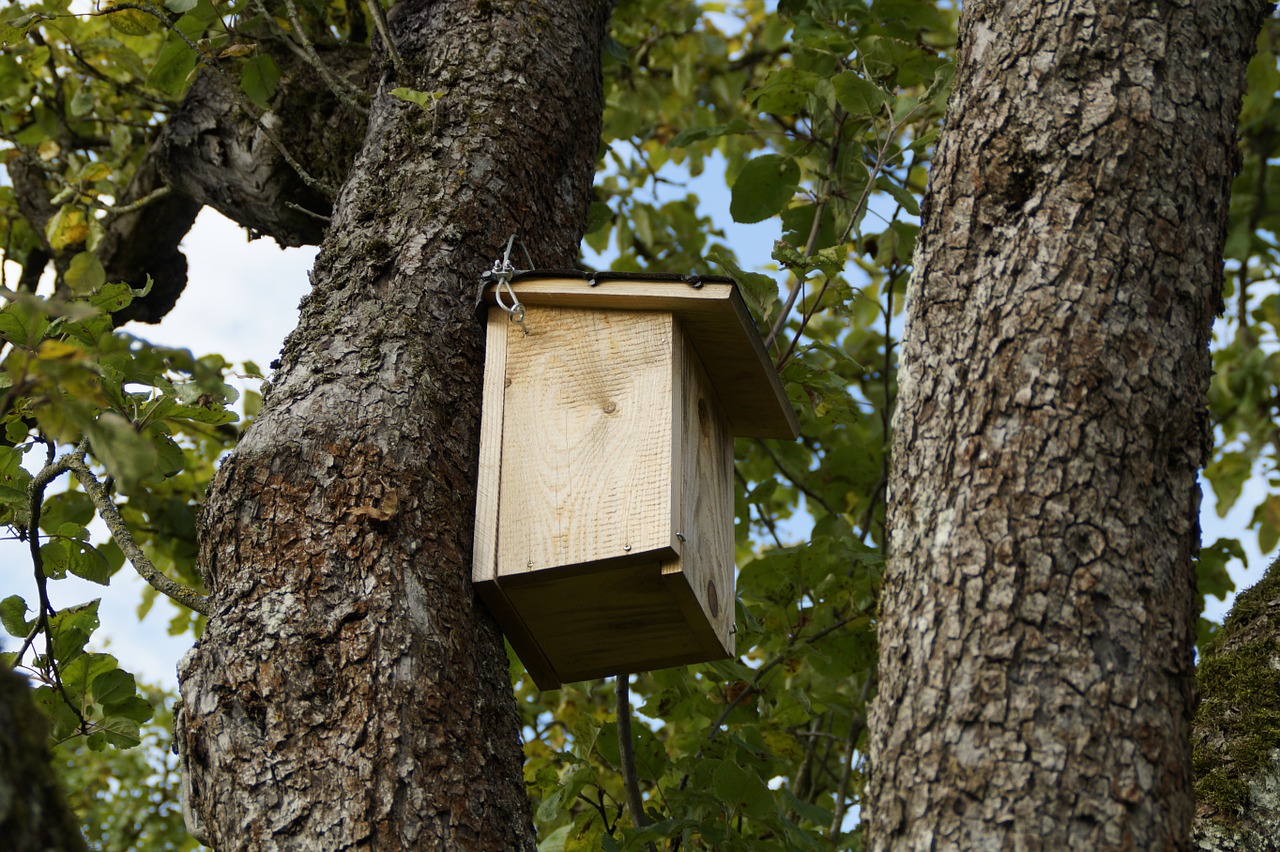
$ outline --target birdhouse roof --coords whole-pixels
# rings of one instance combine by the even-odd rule
[[[676,317],[690,340],[722,404],[730,428],[735,436],[795,439],[799,430],[798,420],[734,280],[719,276],[684,276],[647,273],[589,272],[578,270],[535,270],[516,273],[511,286],[522,305],[586,309],[668,311]],[[495,304],[496,286],[488,285],[483,294],[488,304]]]

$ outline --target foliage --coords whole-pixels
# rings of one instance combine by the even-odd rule
[[[738,0],[620,0],[607,44],[605,133],[585,246],[609,257],[613,269],[732,274],[748,301],[802,421],[800,442],[744,441],[737,446],[738,659],[633,676],[635,773],[645,798],[645,816],[626,813],[621,777],[617,708],[612,688],[595,681],[540,695],[513,660],[513,683],[524,716],[528,780],[544,850],[665,847],[671,849],[861,848],[855,825],[862,780],[866,706],[875,689],[875,613],[883,554],[890,418],[895,396],[896,347],[927,169],[950,87],[957,4],[910,0]],[[257,118],[282,96],[281,43],[300,56],[339,42],[367,43],[380,24],[377,6],[340,0],[173,0],[73,8],[68,0],[25,0],[9,7],[0,28],[0,150],[13,184],[0,187],[0,231],[6,263],[0,314],[0,520],[31,545],[33,580],[0,603],[0,621],[18,649],[4,658],[35,678],[73,789],[107,791],[106,799],[78,800],[92,843],[117,844],[144,787],[164,818],[147,829],[158,846],[185,843],[172,815],[172,767],[157,749],[167,710],[110,656],[89,649],[97,623],[96,601],[54,611],[45,588],[68,574],[107,584],[128,559],[167,595],[186,596],[171,629],[198,633],[202,625],[194,521],[216,463],[242,433],[226,360],[153,345],[117,329],[111,316],[144,293],[110,279],[100,256],[114,220],[159,196],[131,197],[129,187],[163,120],[177,105],[198,67],[236,82],[244,112]],[[1245,156],[1231,206],[1227,319],[1220,325],[1210,406],[1219,439],[1207,475],[1223,514],[1244,494],[1257,503],[1252,521],[1264,552],[1280,541],[1280,496],[1255,497],[1244,486],[1260,472],[1276,485],[1280,313],[1272,188],[1276,158],[1277,24],[1271,20],[1252,66],[1241,128]],[[687,182],[724,173],[732,219],[775,229],[770,268],[746,268]],[[1238,540],[1223,537],[1204,550],[1198,567],[1202,593],[1222,596],[1232,588],[1225,566],[1245,553]],[[398,88],[389,93],[434,115],[448,93]],[[343,102],[366,98],[334,79]]]
[[[195,849],[199,846],[187,833],[182,820],[177,757],[171,749],[174,696],[159,689],[143,687],[141,692],[156,709],[155,716],[141,727],[142,746],[126,750],[93,750],[81,739],[74,739],[58,747],[55,753],[55,769],[68,795],[68,803],[79,817],[89,849],[105,852],[134,852]]]
[[[801,442],[741,441],[737,456],[738,660],[633,676],[631,687],[643,725],[634,726],[637,772],[646,797],[647,828],[624,812],[613,692],[600,683],[567,685],[557,694],[539,695],[526,678],[516,681],[526,721],[526,773],[536,801],[543,849],[642,848],[661,839],[673,849],[856,848],[858,836],[848,831],[861,786],[866,704],[874,689],[874,614],[882,557],[889,418],[894,396],[895,345],[927,162],[949,91],[955,13],[917,2],[789,2],[772,11],[762,2],[743,2],[719,14],[681,0],[631,0],[616,10],[606,70],[606,142],[586,244],[615,256],[614,269],[731,274],[740,283],[803,422]],[[723,167],[729,184],[729,213],[739,223],[772,222],[777,229],[772,276],[743,269],[693,193],[678,194],[680,176]]]
[[[1239,123],[1242,164],[1233,186],[1225,254],[1228,272],[1224,283],[1224,314],[1215,328],[1214,375],[1210,390],[1210,412],[1215,428],[1215,447],[1205,475],[1215,493],[1218,515],[1224,517],[1246,493],[1253,510],[1249,526],[1257,531],[1258,548],[1264,555],[1273,551],[1280,540],[1280,434],[1275,421],[1280,409],[1280,296],[1275,285],[1280,271],[1280,247],[1275,239],[1280,227],[1273,198],[1280,178],[1275,159],[1280,146],[1275,130],[1280,119],[1280,103],[1275,96],[1280,83],[1277,53],[1280,48],[1280,20],[1269,18],[1259,36],[1257,53],[1248,67],[1248,84]],[[1201,586],[1219,597],[1234,587],[1220,564],[1207,578],[1202,559]],[[1266,489],[1244,489],[1249,481],[1266,483]]]

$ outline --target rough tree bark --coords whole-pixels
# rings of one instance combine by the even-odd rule
[[[1237,158],[1233,133],[1247,64],[1267,4],[1258,0],[973,0],[963,5],[955,85],[926,200],[906,326],[893,450],[890,556],[882,602],[879,694],[872,713],[868,802],[871,849],[1187,849],[1193,800],[1188,739],[1191,712],[1199,470],[1209,441],[1205,404],[1210,326],[1220,303],[1221,261],[1230,184]]]
[[[5,668],[0,671],[0,832],[5,848],[11,852],[76,852],[86,847],[74,814],[67,805],[50,763],[47,720],[33,702],[29,685],[22,676]]]
[[[1196,796],[1195,849],[1217,852],[1280,852],[1280,561],[1274,562],[1261,581],[1238,596],[1222,628],[1204,649],[1196,672],[1200,704],[1196,711],[1192,737]]]
[[[185,717],[180,734],[195,819],[215,848],[348,849],[514,849],[533,847],[530,807],[523,787],[517,715],[500,635],[471,592],[469,566],[482,366],[481,329],[475,312],[478,280],[513,232],[522,236],[539,265],[571,264],[585,224],[602,111],[599,54],[608,1],[405,0],[392,12],[391,29],[406,71],[397,81],[379,61],[366,141],[337,200],[297,330],[289,337],[261,415],[220,471],[202,519],[201,567],[216,609],[199,644],[179,666]],[[394,85],[444,94],[434,113],[387,95]]]

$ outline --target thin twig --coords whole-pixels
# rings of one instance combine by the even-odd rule
[[[390,58],[398,80],[403,81],[404,77],[403,63],[394,42],[391,37],[386,16],[378,0],[365,0],[367,8],[373,18],[375,27],[381,37]]]
[[[331,217],[312,211],[294,202],[287,201],[283,204],[288,208],[296,211],[327,224],[331,223]]]
[[[45,490],[52,481],[68,470],[76,452],[83,452],[84,442],[80,443],[76,449],[55,460],[50,460],[33,478],[28,487],[29,511],[28,540],[39,597],[39,612],[35,631],[44,633],[46,642],[45,664],[47,673],[66,704],[78,719],[80,731],[87,733],[87,723],[79,709],[69,696],[61,679],[54,652],[52,630],[50,618],[58,614],[49,601],[47,590],[47,578],[44,571],[39,539],[39,526]]]
[[[843,822],[846,808],[845,798],[849,790],[849,779],[853,772],[853,753],[863,732],[867,729],[867,696],[871,694],[871,685],[876,678],[872,675],[862,682],[862,688],[858,692],[858,704],[862,709],[862,713],[856,713],[849,721],[849,734],[845,741],[844,758],[844,769],[840,774],[840,782],[836,789],[836,811],[831,820],[831,829],[826,835],[833,844],[840,835],[840,826]]]
[[[799,476],[792,471],[788,470],[783,461],[776,455],[771,447],[763,439],[757,439],[757,444],[773,462],[780,473],[808,498],[819,505],[830,515],[834,517],[841,513],[836,512],[826,500],[802,482]]]
[[[616,711],[620,766],[627,805],[635,828],[642,829],[650,823],[643,809],[643,802],[637,776],[634,743],[631,733],[631,712],[629,694],[629,675],[621,674],[615,677],[615,695],[617,707]],[[651,852],[656,852],[651,842],[648,846]]]
[[[367,101],[367,95],[339,76],[322,60],[307,36],[300,20],[294,0],[285,0],[286,11],[297,36],[305,60],[317,70],[335,96],[345,104],[363,115],[368,115],[368,108],[361,100]],[[265,6],[259,1],[259,5],[266,15]]]
[[[829,201],[832,182],[830,177],[824,179],[814,210],[814,217],[802,253],[805,258],[811,257],[815,252],[822,219]],[[783,327],[804,284],[803,275],[796,275],[796,281],[790,290],[781,312],[771,328],[764,342],[765,348],[770,347]],[[842,109],[837,109],[837,117],[834,137],[835,141],[830,147],[828,162],[828,173],[833,175],[837,167],[840,149],[839,141],[846,115]],[[802,322],[800,332],[806,323]]]
[[[169,186],[164,185],[141,197],[129,203],[105,208],[106,215],[112,217],[134,212],[141,209],[154,202],[171,194],[172,190]]]
[[[169,578],[159,571],[137,544],[106,489],[85,462],[82,454],[71,459],[68,465],[94,503],[100,516],[116,541],[139,575],[153,588],[178,603],[207,617],[211,610],[208,597],[201,595],[194,590]]]

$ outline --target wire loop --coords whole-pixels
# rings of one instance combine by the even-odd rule
[[[511,284],[511,280],[518,270],[511,264],[510,257],[516,238],[514,233],[507,242],[502,258],[494,261],[493,267],[486,277],[496,279],[495,301],[498,307],[508,314],[510,321],[518,324],[526,335],[530,332],[525,324],[525,308],[520,302]],[[509,304],[503,299],[504,289],[510,300]],[[524,249],[527,258],[529,253]]]

